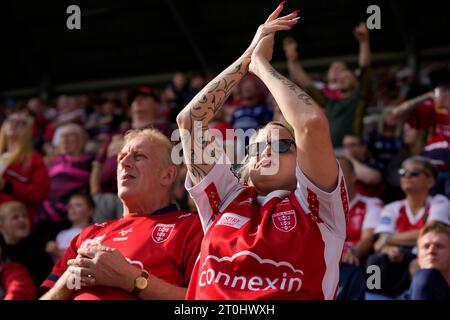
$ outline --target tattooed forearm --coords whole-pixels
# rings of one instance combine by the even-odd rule
[[[209,121],[220,108],[231,93],[233,88],[248,70],[248,64],[244,64],[243,62],[238,62],[235,67],[234,65],[230,71],[220,75],[203,89],[200,94],[193,99],[190,104],[186,107],[189,111],[190,117],[192,121]]]
[[[313,102],[311,97],[301,89],[294,83],[279,73],[272,67],[271,66],[268,70],[268,71],[273,77],[281,81],[288,89],[297,93],[297,98],[305,104],[309,106],[313,105]]]
[[[182,111],[177,118],[177,122],[181,129],[185,129],[188,134],[182,141],[184,154],[187,167],[193,178],[193,181],[199,182],[211,169],[215,162],[216,163],[223,151],[220,139],[215,141],[208,129],[208,124],[221,107],[231,93],[234,87],[248,71],[249,59],[241,57],[202,89]]]
[[[314,104],[313,103],[312,99],[309,95],[304,92],[301,93],[297,96],[299,99],[303,101],[303,103],[310,106]]]

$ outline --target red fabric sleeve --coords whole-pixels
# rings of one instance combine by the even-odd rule
[[[77,240],[78,241],[80,234],[73,238],[71,242],[64,255],[57,261],[47,279],[41,284],[40,289],[45,291],[53,287],[53,286],[59,278],[67,269],[67,264],[68,260],[76,258],[77,254],[78,246]]]
[[[427,100],[417,106],[414,110],[409,117],[407,121],[413,128],[419,129],[426,129],[434,125],[435,121],[435,108],[433,100]]]
[[[182,249],[184,271],[183,278],[184,284],[187,286],[189,283],[194,266],[198,256],[200,252],[201,243],[204,235],[203,230],[201,226],[200,219],[196,213],[193,220],[192,218],[191,225],[186,234],[185,246],[183,250]]]
[[[1,285],[5,290],[5,295],[4,300],[32,300],[36,299],[36,288],[30,275],[28,271],[25,267],[20,264],[12,262],[8,262],[3,264],[2,269],[0,276],[0,281]]]
[[[41,156],[33,152],[30,173],[29,182],[25,183],[17,179],[7,179],[11,184],[11,195],[26,202],[39,203],[43,201],[47,197],[49,189],[50,182],[47,169]]]

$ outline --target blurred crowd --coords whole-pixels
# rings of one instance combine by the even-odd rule
[[[404,65],[372,66],[363,46],[368,36],[362,27],[356,27],[355,36],[360,43],[360,59],[356,67],[340,61],[333,62],[326,72],[307,73],[301,64],[301,55],[293,38],[285,38],[284,45],[289,76],[323,106],[329,120],[334,147],[345,176],[349,194],[351,213],[343,259],[343,263],[361,269],[366,263],[381,266],[383,271],[382,288],[372,293],[396,299],[407,290],[418,269],[415,248],[420,229],[426,225],[426,220],[433,210],[449,215],[450,179],[450,71],[448,62],[423,62],[416,71]],[[176,127],[175,119],[180,110],[201,90],[211,77],[205,74],[176,72],[166,87],[142,87],[112,91],[81,94],[63,94],[48,100],[35,97],[23,101],[7,99],[0,109],[0,297],[7,299],[33,299],[39,296],[38,287],[48,276],[54,264],[64,253],[72,238],[91,223],[99,223],[122,217],[122,204],[117,195],[117,155],[123,143],[123,135],[127,130],[154,127],[170,138]],[[281,112],[265,87],[256,77],[248,74],[226,100],[224,109],[214,119],[213,127],[221,131],[226,141],[226,129],[255,129],[273,120],[282,120]],[[181,168],[172,199],[180,209],[196,210],[184,187],[185,168]],[[351,284],[341,283],[343,299],[358,299],[361,293],[355,294],[355,271],[342,270],[341,278]],[[450,255],[450,236],[447,232],[446,255]],[[403,233],[405,241],[394,242],[392,238]],[[449,257],[442,273],[450,274]],[[376,235],[386,232],[392,236],[388,239]],[[444,218],[441,222],[448,225],[450,221]]]

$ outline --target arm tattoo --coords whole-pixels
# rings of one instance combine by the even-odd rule
[[[190,160],[187,166],[192,175],[198,178],[202,178],[208,173],[208,169],[205,165],[212,164],[205,160],[203,151],[207,149],[209,159],[214,159],[217,161],[221,153],[221,148],[212,138],[208,131],[208,123],[214,116],[231,93],[233,88],[240,80],[244,76],[248,69],[248,65],[242,61],[239,61],[225,72],[218,76],[205,87],[189,104],[185,109],[189,116],[188,124],[186,129],[191,132],[191,150],[185,150],[185,152],[190,152]],[[201,122],[201,136],[195,137],[195,132],[194,127],[197,122]],[[194,150],[201,150],[200,154],[196,155]]]
[[[314,104],[313,103],[312,99],[307,93],[302,90],[295,84],[280,74],[272,67],[268,69],[268,72],[275,78],[281,81],[289,90],[293,91],[297,94],[297,98],[301,101],[306,105],[310,106]]]

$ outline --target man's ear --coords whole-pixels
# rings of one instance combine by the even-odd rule
[[[178,171],[177,166],[175,165],[169,165],[168,167],[163,170],[163,175],[161,181],[162,185],[165,186],[171,186],[175,181],[177,177]]]

